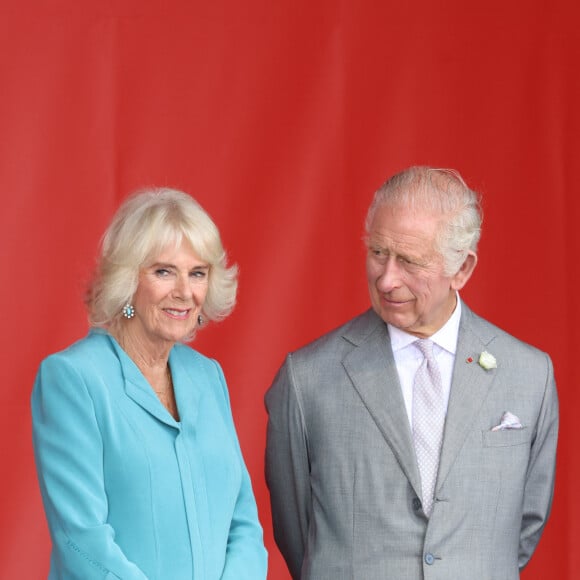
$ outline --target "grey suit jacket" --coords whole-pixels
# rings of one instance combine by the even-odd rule
[[[558,405],[551,361],[546,354],[514,338],[474,314],[463,303],[459,337],[432,515],[428,520],[422,511],[420,479],[410,428],[385,323],[371,310],[287,357],[265,398],[269,416],[265,476],[270,490],[275,539],[295,580],[334,580],[515,580],[535,549],[549,513],[553,492],[558,422]],[[525,428],[519,430],[491,431],[506,410],[516,414]],[[476,362],[484,349],[495,356],[498,368],[486,370]]]

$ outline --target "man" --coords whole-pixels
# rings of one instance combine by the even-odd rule
[[[265,398],[269,415],[266,466],[276,540],[294,580],[333,580],[510,580],[518,578],[540,539],[552,502],[558,422],[557,396],[550,357],[521,342],[474,314],[458,297],[476,267],[481,218],[478,197],[454,171],[413,167],[391,178],[376,192],[366,220],[367,276],[372,309],[287,357]]]

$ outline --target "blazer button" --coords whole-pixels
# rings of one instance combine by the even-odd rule
[[[424,561],[425,559],[426,564],[431,565],[433,564],[435,559],[433,555],[434,554],[428,553],[425,556]]]
[[[422,505],[420,500],[418,497],[414,497],[416,498],[413,498],[412,503],[413,510],[417,511],[421,509]]]

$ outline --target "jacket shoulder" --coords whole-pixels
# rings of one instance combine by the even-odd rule
[[[386,333],[386,324],[370,309],[353,318],[342,325],[328,332],[301,348],[289,354],[295,364],[314,363],[318,360],[322,360],[326,366],[334,360],[341,360],[347,352],[367,341],[378,332]]]
[[[43,364],[60,362],[72,364],[83,361],[89,361],[93,359],[107,359],[108,356],[114,356],[114,352],[106,332],[99,329],[91,329],[87,335],[71,344],[62,350],[49,355],[43,360]]]
[[[548,354],[537,347],[520,339],[498,326],[476,314],[464,305],[464,311],[460,325],[460,341],[461,339],[461,333],[470,333],[476,336],[483,346],[494,355],[506,353],[515,364],[520,363],[526,365],[537,363],[544,365],[546,360],[550,358]]]
[[[80,380],[90,389],[93,384],[99,385],[98,377],[110,380],[116,379],[121,376],[121,366],[107,332],[99,330],[92,330],[83,338],[78,340],[62,350],[49,355],[41,362],[35,382],[37,387],[45,378],[51,385],[55,381],[67,383],[66,377],[70,380]]]

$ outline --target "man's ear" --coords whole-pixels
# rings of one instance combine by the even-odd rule
[[[477,254],[472,251],[468,251],[468,253],[458,272],[452,277],[451,284],[451,288],[456,291],[457,291],[463,288],[471,276],[477,264]]]

